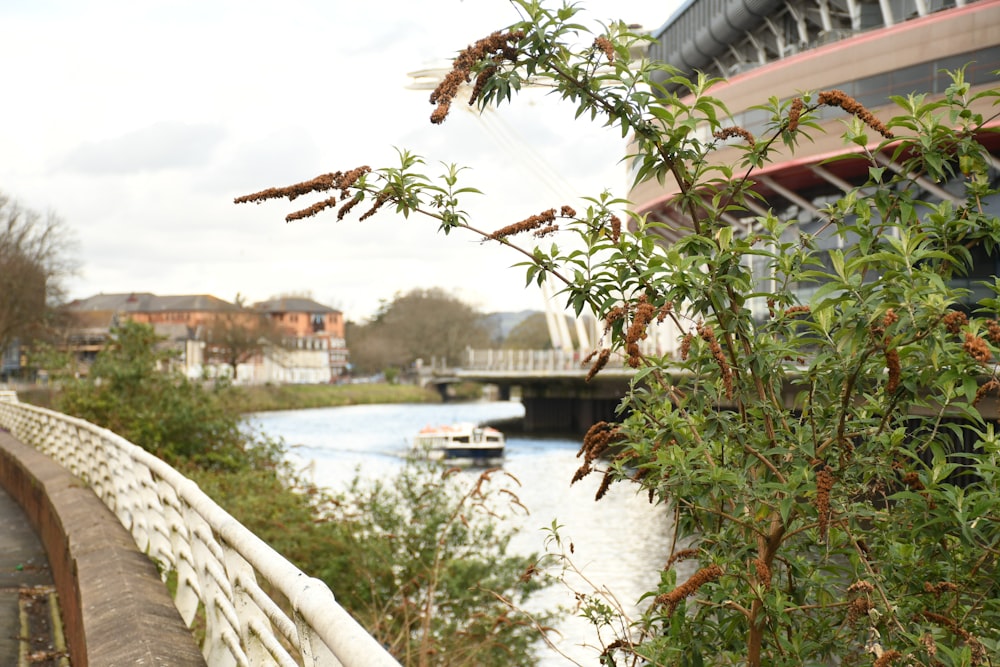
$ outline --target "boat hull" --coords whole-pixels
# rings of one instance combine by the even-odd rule
[[[465,424],[458,424],[449,426],[429,427],[422,430],[413,441],[414,451],[431,459],[452,463],[464,463],[481,464],[494,463],[504,458],[505,440],[502,433],[489,427],[473,426]]]

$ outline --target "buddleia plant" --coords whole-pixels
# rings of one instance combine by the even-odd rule
[[[320,201],[288,216],[291,220],[330,209],[364,218],[380,211],[431,219],[445,234],[459,229],[519,253],[528,282],[558,281],[567,304],[579,314],[590,310],[604,325],[604,338],[588,361],[590,377],[616,357],[636,371],[616,422],[595,424],[583,440],[580,468],[566,472],[566,484],[589,475],[601,475],[599,498],[611,485],[629,485],[673,516],[672,553],[640,602],[642,613],[601,636],[600,662],[610,665],[988,665],[1000,660],[1000,501],[995,416],[1000,385],[1000,285],[995,278],[969,288],[974,256],[995,256],[1000,222],[986,204],[998,195],[995,161],[982,143],[995,132],[997,88],[973,94],[960,69],[942,98],[896,97],[894,117],[879,118],[841,90],[809,91],[791,100],[761,99],[769,124],[758,136],[730,122],[725,106],[710,94],[718,80],[685,76],[668,64],[633,58],[649,39],[616,22],[591,30],[578,21],[578,8],[514,0],[522,20],[466,48],[431,98],[434,123],[444,124],[461,87],[471,88],[471,105],[508,104],[526,86],[547,86],[580,116],[619,129],[636,182],[670,182],[683,220],[666,223],[633,211],[629,202],[601,192],[578,203],[560,202],[496,230],[482,228],[463,206],[479,190],[460,183],[460,167],[431,177],[423,158],[401,150],[398,166],[337,171],[307,182],[241,197],[238,203],[316,195]],[[806,234],[797,220],[759,212],[752,183],[779,147],[791,152],[822,131],[817,114],[829,106],[845,111],[844,146],[868,163],[866,181],[833,199],[820,211],[819,233]],[[663,354],[645,343],[659,326],[679,332],[673,352]],[[927,199],[920,182],[948,182],[957,195],[943,201]],[[731,165],[719,160],[720,148],[736,146],[739,155]],[[888,154],[900,169],[886,169],[874,156]],[[622,551],[642,536],[620,535]]]

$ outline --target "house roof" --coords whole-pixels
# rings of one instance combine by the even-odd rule
[[[319,303],[311,299],[298,297],[283,297],[255,303],[253,309],[267,313],[301,312],[310,313],[328,313],[341,312]]]
[[[145,309],[143,305],[155,295],[148,293],[129,293],[127,294],[100,294],[83,299],[77,299],[66,305],[68,309],[75,312],[140,311]]]
[[[239,306],[210,295],[176,295],[158,296],[151,293],[124,293],[122,294],[100,294],[84,299],[78,299],[68,304],[67,308],[74,312],[159,312],[182,311],[210,311],[215,312],[240,310]]]

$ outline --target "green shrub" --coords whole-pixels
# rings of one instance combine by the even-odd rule
[[[680,191],[673,203],[686,220],[668,224],[628,212],[628,203],[604,194],[587,200],[586,209],[556,208],[488,233],[461,206],[474,188],[459,187],[460,168],[451,166],[439,180],[423,173],[424,159],[402,150],[399,166],[336,172],[333,185],[343,191],[343,214],[363,199],[360,216],[382,207],[432,219],[445,233],[460,228],[523,253],[528,281],[560,280],[567,303],[579,313],[588,308],[606,323],[608,346],[595,351],[595,374],[614,352],[637,371],[617,424],[597,424],[585,438],[577,475],[603,474],[600,497],[611,483],[629,483],[675,512],[675,550],[659,579],[648,582],[645,614],[604,644],[604,664],[797,666],[807,664],[984,665],[1000,660],[1000,438],[976,407],[1000,389],[1000,282],[995,277],[978,286],[989,295],[978,300],[954,282],[972,269],[972,251],[994,256],[1000,243],[1000,221],[983,203],[999,195],[983,137],[997,130],[983,113],[1000,100],[998,89],[973,94],[959,70],[940,102],[918,95],[894,99],[899,115],[884,123],[840,91],[803,92],[798,99],[764,103],[771,125],[760,138],[724,123],[728,111],[708,93],[715,81],[685,78],[668,65],[629,59],[644,38],[615,22],[593,35],[576,22],[574,5],[551,11],[530,0],[515,0],[524,20],[469,47],[433,96],[435,123],[445,120],[459,81],[476,79],[472,103],[506,102],[530,79],[629,138],[636,181],[671,179]],[[826,251],[794,221],[761,214],[749,185],[779,144],[789,150],[818,130],[817,110],[833,105],[849,113],[844,139],[867,164],[868,180],[821,210]],[[656,322],[666,318],[684,331],[679,359],[645,352],[641,343]],[[553,235],[556,221],[564,228],[557,244],[520,246],[511,239],[520,232]],[[917,176],[955,188],[958,201],[929,201]],[[240,197],[239,202],[303,193],[302,185]],[[718,163],[716,151],[735,142],[743,148],[735,164]],[[677,562],[694,563],[693,576],[678,582]],[[881,166],[877,154],[891,155],[899,172]]]
[[[193,381],[169,369],[174,353],[159,346],[162,341],[150,325],[128,322],[112,330],[111,342],[98,355],[87,376],[81,379],[67,379],[56,397],[56,407],[63,412],[86,419],[111,430],[174,465],[199,467],[217,470],[237,470],[252,466],[258,459],[271,460],[278,455],[269,446],[249,439],[243,429],[240,417],[225,408],[223,403],[225,386],[220,384],[207,385]]]
[[[396,478],[363,484],[358,478],[349,490],[332,497],[296,475],[285,459],[284,446],[248,429],[236,412],[227,386],[204,386],[169,371],[170,353],[157,348],[159,340],[148,325],[129,323],[114,330],[112,343],[99,355],[87,379],[70,382],[58,396],[60,410],[102,425],[175,465],[240,522],[302,570],[325,581],[336,594],[338,601],[406,665],[531,665],[531,644],[540,635],[537,624],[515,610],[540,584],[540,578],[523,576],[533,559],[506,554],[510,533],[501,529],[495,501],[500,491],[488,479],[504,473],[485,472],[463,489],[441,466],[412,460]]]
[[[477,477],[457,475],[432,462],[413,459],[391,479],[365,480],[357,476],[348,489],[330,495],[283,471],[259,468],[223,475],[194,472],[193,476],[203,489],[231,511],[238,520],[305,571],[324,580],[347,610],[405,665],[532,665],[532,646],[552,616],[544,612],[533,618],[518,610],[544,580],[543,575],[529,575],[536,557],[510,555],[507,551],[511,533],[500,526],[504,506],[517,508],[512,481],[500,471],[485,471]]]

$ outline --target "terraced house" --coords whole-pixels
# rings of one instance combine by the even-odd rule
[[[348,355],[344,339],[344,319],[339,311],[306,298],[281,298],[246,306],[228,302],[210,295],[157,295],[149,293],[101,294],[71,302],[67,307],[71,322],[68,347],[74,351],[85,369],[107,340],[113,327],[127,320],[149,324],[165,339],[163,343],[179,351],[177,363],[182,371],[190,377],[228,375],[239,383],[328,383],[347,372]]]

